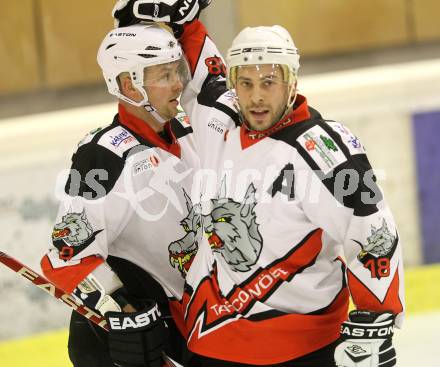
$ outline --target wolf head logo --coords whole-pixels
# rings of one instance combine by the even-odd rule
[[[72,246],[79,246],[89,239],[93,234],[93,230],[90,224],[87,219],[84,209],[81,213],[68,213],[62,217],[62,222],[55,224],[52,234],[53,241],[64,240],[64,242]]]
[[[385,257],[389,259],[393,256],[395,250],[398,242],[398,235],[393,235],[390,231],[384,218],[382,224],[381,228],[377,228],[371,224],[371,235],[367,239],[367,244],[365,245],[355,240],[353,240],[361,246],[361,250],[358,256],[358,260],[365,264],[369,259],[379,259]]]
[[[262,247],[262,237],[259,231],[254,210],[256,203],[255,194],[256,190],[252,182],[249,186],[242,202],[238,202],[226,197],[226,187],[224,179],[221,186],[221,190],[217,198],[210,201],[213,209],[209,215],[204,216],[205,232],[208,237],[209,242],[213,251],[220,253],[234,271],[246,272],[255,264],[259,257]]]
[[[399,240],[398,234],[393,235],[390,231],[384,218],[381,227],[377,228],[373,225],[371,225],[371,235],[366,238],[366,244],[364,245],[360,242],[353,239],[354,242],[358,244],[361,248],[357,258],[362,264],[363,262],[365,268],[369,269],[371,273],[371,277],[379,279],[383,277],[388,277],[390,274],[390,260],[393,256],[398,244]]]
[[[186,206],[189,214],[180,222],[186,233],[185,236],[176,241],[172,242],[168,247],[170,264],[174,267],[177,267],[183,277],[185,277],[193,261],[198,249],[198,242],[203,235],[202,224],[201,208],[200,204],[193,205],[191,199],[183,189],[186,202]]]
[[[371,235],[367,239],[367,245],[364,245],[363,252],[372,254],[376,257],[380,257],[388,255],[391,251],[395,243],[396,237],[389,230],[385,219],[383,219],[381,228],[376,228],[375,226],[371,225]]]

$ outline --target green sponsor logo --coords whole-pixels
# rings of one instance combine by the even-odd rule
[[[338,149],[333,140],[323,135],[320,135],[320,137],[324,144],[327,148],[327,149],[331,150],[335,152],[339,150]]]

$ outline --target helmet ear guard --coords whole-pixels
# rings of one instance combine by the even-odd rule
[[[112,75],[107,75],[103,72],[104,77],[106,82],[109,93],[126,102],[132,105],[137,107],[150,105],[148,101],[148,96],[142,84],[143,76],[143,70],[141,71],[130,71],[121,73],[115,77]],[[123,73],[128,73],[128,76],[130,79],[134,88],[142,95],[143,99],[138,102],[128,97],[122,93],[122,88],[120,78]],[[141,77],[138,76],[141,75]]]

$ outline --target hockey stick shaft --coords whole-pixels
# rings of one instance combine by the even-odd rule
[[[45,291],[55,298],[59,300],[97,325],[108,331],[108,327],[105,319],[99,314],[87,307],[79,304],[72,296],[54,285],[54,284],[28,267],[12,257],[1,251],[0,252],[0,262],[26,279],[31,282],[39,288]],[[164,353],[163,357],[166,367],[178,367],[179,365],[173,361],[167,356]]]
[[[87,307],[79,304],[73,297],[56,286],[48,280],[17,260],[1,251],[0,252],[0,262],[23,277],[31,282],[39,288],[45,291],[55,298],[60,300],[62,302],[94,323],[108,331],[106,320],[99,314]]]

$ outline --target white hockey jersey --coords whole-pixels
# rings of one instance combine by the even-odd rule
[[[194,172],[198,166],[198,159],[195,155],[192,130],[185,115],[181,114],[165,124],[170,142],[155,132],[143,121],[128,113],[120,104],[119,113],[112,124],[89,134],[81,141],[72,159],[72,166],[52,235],[53,245],[41,263],[44,274],[60,288],[71,293],[81,281],[110,255],[127,260],[148,272],[163,288],[170,300],[181,300],[185,275],[192,260],[188,255],[183,261],[180,257],[181,247],[190,248],[196,244],[195,238],[200,226],[199,215],[190,198]]]
[[[339,336],[340,324],[347,316],[349,292],[357,309],[394,312],[399,326],[403,316],[403,279],[401,249],[396,225],[369,163],[363,146],[353,134],[340,123],[324,120],[318,112],[309,107],[304,96],[298,96],[293,113],[266,131],[252,131],[241,125],[234,105],[235,95],[225,90],[224,67],[218,52],[201,23],[196,21],[186,27],[181,41],[192,69],[193,80],[182,95],[182,105],[189,116],[196,136],[201,163],[203,225],[206,238],[199,246],[198,253],[187,276],[183,304],[189,347],[193,352],[213,358],[249,364],[264,365],[288,361],[314,351],[336,340]]]

